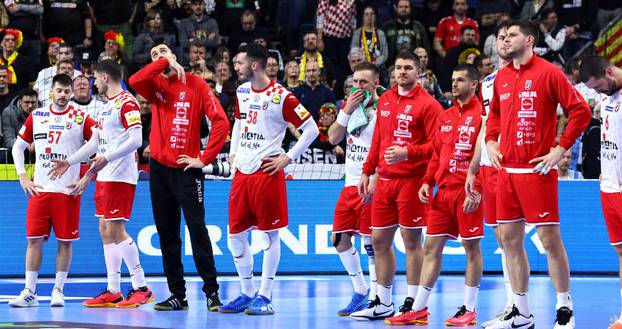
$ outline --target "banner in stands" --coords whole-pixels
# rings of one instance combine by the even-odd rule
[[[343,272],[343,268],[330,242],[333,208],[344,181],[294,181],[288,181],[289,228],[282,230],[282,255],[279,273]],[[617,272],[618,266],[614,251],[609,244],[600,205],[598,181],[561,181],[560,186],[560,211],[562,220],[561,229],[570,260],[571,270],[576,273]],[[0,187],[0,197],[3,201],[3,211],[0,217],[0,248],[2,255],[1,276],[23,276],[26,244],[25,233],[25,215],[27,200],[17,182],[1,182]],[[163,273],[158,238],[152,217],[148,182],[139,182],[131,220],[127,225],[129,233],[136,241],[141,253],[141,262],[147,274]],[[104,259],[94,211],[93,194],[95,184],[91,184],[82,201],[80,233],[80,240],[75,242],[71,274],[94,274],[105,275]],[[235,273],[235,268],[227,247],[227,203],[230,181],[207,181],[206,185],[206,223],[212,240],[217,268],[220,273]],[[525,242],[533,271],[547,271],[546,256],[534,228],[528,227]],[[486,228],[486,236],[483,240],[484,267],[485,271],[501,271],[501,264],[493,233],[490,228]],[[443,271],[463,271],[465,264],[464,251],[458,242],[449,242],[444,252]],[[42,274],[53,274],[56,248],[56,241],[52,238],[44,247]],[[187,274],[195,272],[188,230],[182,233],[183,260]],[[395,246],[397,250],[397,269],[404,272],[405,264],[403,242],[397,233]],[[261,239],[253,239],[252,250],[258,254],[261,249]],[[255,270],[261,271],[261,255],[256,255]],[[365,254],[357,238],[356,246]]]

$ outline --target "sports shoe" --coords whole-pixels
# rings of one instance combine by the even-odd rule
[[[116,307],[116,303],[123,301],[123,295],[119,292],[115,294],[112,293],[108,290],[104,290],[104,291],[92,299],[86,300],[83,303],[84,306],[89,307]]]
[[[565,307],[560,307],[557,311],[557,312],[554,329],[567,329],[571,328],[574,329],[575,327],[575,318],[573,314],[573,312],[570,308],[563,306]]]
[[[494,329],[535,329],[535,322],[532,314],[527,317],[521,314],[515,306],[513,306],[512,311],[502,319],[490,327],[487,328]]]
[[[610,329],[622,329],[622,321],[618,320],[620,319],[616,320],[614,318],[614,322],[607,328]]]
[[[154,301],[155,299],[152,292],[148,287],[144,286],[137,289],[131,289],[126,296],[126,298],[116,304],[116,307],[123,308],[132,308],[140,306]]]
[[[154,310],[161,311],[171,311],[188,310],[188,301],[184,298],[173,295],[172,294],[169,298],[159,303],[154,306]]]
[[[343,309],[338,311],[338,316],[349,316],[351,313],[362,310],[369,305],[368,299],[369,295],[369,288],[367,293],[363,295],[363,294],[354,293],[348,305]]]
[[[208,311],[217,312],[219,311],[219,307],[223,305],[219,298],[218,290],[213,292],[207,295],[207,307]]]
[[[483,323],[480,325],[484,328],[487,328],[492,326],[496,323],[501,320],[506,316],[512,311],[513,306],[509,305],[511,306],[507,306],[504,310],[497,313],[494,318]]]
[[[428,318],[429,314],[426,308],[417,312],[413,311],[412,308],[414,301],[414,299],[408,296],[399,310],[400,314],[388,318],[383,321],[387,324],[396,325],[402,325],[417,324],[424,325],[428,324]]]
[[[274,308],[271,302],[271,300],[264,296],[257,294],[255,298],[254,298],[249,306],[244,311],[245,314],[254,315],[271,315],[275,313]]]
[[[240,296],[226,304],[219,307],[218,311],[222,313],[239,313],[243,312],[250,306],[254,299],[255,298],[241,294]]]
[[[392,316],[395,312],[393,302],[389,305],[382,304],[378,296],[374,300],[369,303],[368,307],[364,309],[350,314],[350,317],[356,320],[361,321],[366,321],[381,320]]]
[[[60,289],[55,287],[52,291],[51,295],[51,299],[50,306],[53,307],[64,307],[65,303],[64,296]]]
[[[24,288],[20,293],[20,295],[14,299],[9,302],[9,305],[13,307],[32,307],[37,306],[39,305],[36,293],[33,293],[30,289],[26,288]]]
[[[476,317],[476,312],[467,310],[465,305],[460,307],[458,312],[452,317],[447,319],[444,323],[448,326],[469,326],[477,324]]]

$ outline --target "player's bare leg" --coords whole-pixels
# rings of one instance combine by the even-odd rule
[[[37,272],[39,271],[42,259],[42,246],[44,239],[42,238],[27,238],[26,262],[26,271],[32,271]]]
[[[52,291],[51,301],[50,305],[54,307],[61,307],[65,305],[63,292],[64,284],[66,280],[68,273],[69,266],[71,262],[72,256],[72,241],[66,241],[58,240],[57,248],[56,267],[55,283],[54,287]]]
[[[367,306],[369,287],[366,282],[362,270],[361,263],[358,251],[353,247],[352,240],[352,234],[348,232],[343,232],[341,233],[335,233],[331,234],[331,241],[338,253],[341,261],[349,276],[353,284],[354,293],[349,304],[345,308],[338,311],[338,315],[343,316],[348,316],[352,313],[361,310]]]
[[[404,242],[406,258],[406,267],[408,290],[407,297],[415,298],[419,287],[424,253],[421,240],[422,236],[422,232],[421,228],[413,229],[400,228],[400,232]]]

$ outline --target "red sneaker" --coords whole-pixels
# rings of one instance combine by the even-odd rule
[[[608,329],[622,329],[622,324],[621,320],[616,320],[615,322],[610,325]]]
[[[452,317],[446,320],[445,323],[448,326],[469,326],[476,325],[477,321],[476,320],[476,312],[472,311],[468,311],[464,305],[462,305],[456,314]]]
[[[87,307],[116,307],[116,303],[121,302],[123,299],[121,292],[114,294],[107,290],[105,290],[94,298],[84,301],[83,305]]]
[[[146,287],[142,287],[136,290],[132,289],[130,291],[125,299],[117,303],[116,306],[120,308],[131,308],[146,304],[154,301],[155,299],[150,289]]]
[[[428,324],[428,315],[427,308],[416,312],[412,310],[412,306],[414,301],[411,297],[407,297],[404,303],[399,310],[399,314],[385,319],[384,322],[391,325],[406,325],[419,324],[424,325]]]

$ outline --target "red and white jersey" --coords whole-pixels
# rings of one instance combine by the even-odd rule
[[[80,165],[71,166],[61,178],[54,180],[48,179],[48,172],[53,166],[52,159],[64,160],[77,151],[92,135],[92,128],[97,125],[87,114],[70,106],[62,113],[53,112],[51,105],[34,110],[29,116],[20,130],[18,136],[25,141],[35,145],[36,157],[34,177],[34,183],[43,188],[39,191],[69,194],[71,190],[68,186],[79,180]]]
[[[600,188],[602,192],[609,193],[618,193],[622,192],[622,153],[620,149],[622,146],[622,89],[617,91],[603,102],[601,109],[601,148],[600,152],[601,166]]]
[[[239,141],[237,146],[236,161],[238,170],[245,174],[251,174],[257,171],[261,166],[263,157],[276,156],[284,152],[281,145],[289,122],[298,128],[311,117],[310,113],[301,105],[296,97],[280,84],[271,81],[269,85],[263,90],[253,90],[249,81],[238,87],[236,92],[237,98],[236,119],[240,121]]]
[[[369,123],[364,127],[351,134],[346,132],[346,141],[345,179],[345,186],[356,186],[358,183],[362,174],[363,166],[370,150],[372,141],[373,134],[376,123],[376,111],[375,107],[370,107],[369,112]]]
[[[481,89],[482,103],[484,107],[485,111],[485,115],[488,116],[490,109],[490,102],[493,96],[494,81],[496,77],[498,70],[485,77],[481,84]],[[487,151],[486,143],[484,138],[482,138],[481,143],[481,154],[480,165],[485,166],[492,166]],[[482,133],[485,137],[485,125],[482,125]]]
[[[117,95],[109,99],[105,107],[102,108],[97,115],[98,120],[99,136],[98,155],[103,155],[110,150],[118,148],[129,136],[127,132],[130,128],[139,129],[142,127],[138,102],[132,94],[124,90]],[[135,151],[107,164],[97,175],[97,180],[104,182],[124,182],[130,184],[136,184],[138,177],[138,156],[136,151]]]
[[[106,103],[98,98],[92,97],[89,103],[85,104],[79,102],[73,98],[71,99],[70,103],[73,107],[82,111],[89,115],[93,120],[97,121],[97,113],[104,107]]]

